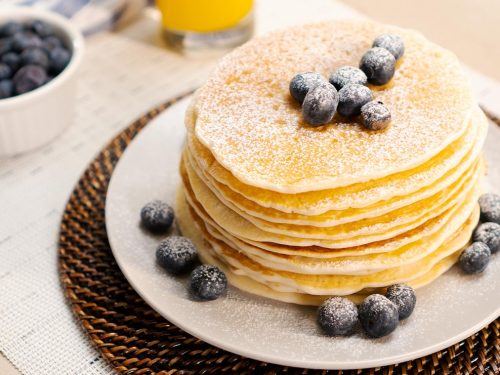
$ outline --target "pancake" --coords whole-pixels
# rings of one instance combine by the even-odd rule
[[[253,260],[275,269],[306,274],[331,274],[358,275],[371,273],[385,269],[409,264],[417,261],[434,251],[446,241],[448,232],[454,232],[464,225],[460,217],[452,216],[446,224],[446,231],[443,230],[437,233],[401,247],[393,251],[381,253],[328,258],[314,258],[272,253],[247,244],[232,236],[222,234],[206,221],[204,223],[207,231],[210,235],[245,254]],[[192,213],[193,218],[197,215]]]
[[[217,161],[243,183],[273,191],[288,194],[339,187],[381,178],[417,167],[438,154],[466,131],[472,114],[474,102],[467,78],[454,54],[432,43],[416,32],[365,21],[343,21],[311,24],[275,32],[260,38],[256,38],[224,57],[210,78],[197,92],[193,110],[196,138],[211,151]],[[297,72],[314,71],[326,76],[342,65],[358,66],[361,56],[370,48],[374,37],[384,33],[397,33],[405,42],[405,54],[398,62],[395,74],[390,83],[383,86],[371,86],[376,100],[382,101],[391,111],[391,126],[384,131],[368,133],[359,123],[345,120],[338,115],[334,120],[335,125],[315,128],[304,123],[297,104],[291,100],[288,91],[289,82]]]
[[[177,200],[177,220],[182,234],[192,239],[198,249],[200,257],[204,263],[212,264],[217,266],[225,272],[231,284],[244,291],[261,296],[285,302],[306,305],[319,305],[329,296],[305,294],[294,291],[285,292],[276,290],[271,287],[276,285],[269,283],[261,283],[254,280],[249,277],[235,273],[236,270],[222,260],[217,258],[208,242],[203,237],[197,225],[193,225],[194,219],[191,215],[183,193],[183,189],[179,189]],[[457,261],[458,253],[455,253],[450,256],[440,261],[426,274],[406,283],[415,288],[423,287],[448,270]],[[346,296],[358,304],[365,298],[365,294],[362,292]],[[372,290],[369,292],[375,292],[378,290]]]
[[[377,209],[382,213],[384,209],[397,208],[424,198],[435,193],[449,184],[449,180],[455,178],[462,173],[479,154],[486,136],[488,125],[487,119],[480,109],[476,105],[470,124],[463,136],[449,146],[434,158],[416,168],[381,179],[334,189],[306,192],[299,194],[282,194],[245,184],[236,179],[231,173],[218,164],[211,153],[196,138],[194,132],[194,123],[191,119],[193,103],[186,113],[186,125],[188,133],[187,142],[190,153],[198,166],[200,170],[238,194],[262,207],[271,208],[286,213],[308,215],[319,215],[332,210],[344,211],[350,208],[364,208],[371,205],[368,209],[372,212]],[[392,202],[388,200],[395,198]]]
[[[421,217],[432,212],[433,215],[438,216],[440,211],[435,209],[442,206],[445,209],[454,203],[453,197],[457,197],[459,193],[463,190],[464,185],[468,184],[473,177],[477,175],[477,160],[475,160],[472,166],[461,176],[449,186],[439,191],[434,195],[411,204],[399,209],[388,212],[381,216],[374,214],[370,214],[368,218],[357,220],[344,220],[328,226],[327,224],[316,217],[310,217],[315,219],[311,225],[289,224],[285,224],[267,221],[261,218],[257,218],[240,209],[234,204],[226,200],[218,193],[218,189],[208,183],[200,176],[201,172],[196,171],[192,166],[188,158],[184,153],[182,169],[186,170],[190,180],[194,179],[208,187],[221,203],[229,209],[233,211],[238,215],[249,221],[260,229],[274,233],[283,234],[302,237],[302,233],[305,232],[312,236],[313,233],[328,233],[328,229],[335,228],[345,228],[345,230],[354,235],[360,232],[359,228],[365,232],[376,233],[385,229],[415,221],[417,216]]]
[[[375,226],[368,227],[357,222],[352,225],[346,224],[330,228],[321,228],[316,232],[311,233],[314,229],[310,226],[299,233],[289,234],[273,233],[259,228],[223,205],[216,197],[194,174],[185,185],[188,202],[196,199],[212,219],[219,225],[235,236],[261,242],[271,242],[296,246],[309,246],[313,245],[325,247],[351,247],[391,238],[417,227],[432,218],[438,216],[469,195],[472,186],[461,192],[441,206],[434,209],[431,213],[419,216],[412,222],[392,227],[377,234]]]
[[[423,275],[441,260],[463,248],[469,241],[475,223],[469,224],[465,227],[453,234],[451,239],[437,250],[421,260],[406,266],[393,268],[374,273],[363,275],[339,275],[333,274],[323,275],[313,274],[309,275],[277,270],[267,267],[252,260],[221,241],[216,240],[202,228],[204,237],[218,256],[224,259],[241,273],[262,282],[273,282],[286,287],[292,287],[305,293],[312,294],[343,295],[355,293],[365,288],[382,287],[410,280]],[[477,220],[479,213],[476,204],[476,209],[469,221]]]
[[[373,254],[367,253],[348,256],[337,256],[330,258],[310,258],[301,256],[277,254],[248,244],[222,230],[205,214],[198,215],[197,210],[193,208],[191,216],[195,217],[195,221],[203,223],[207,232],[214,238],[223,242],[256,261],[276,269],[307,274],[331,274],[358,275],[409,264],[415,262],[432,253],[446,241],[452,234],[464,226],[464,221],[470,214],[472,207],[477,204],[473,201],[466,201],[453,208],[439,231],[430,236],[424,237],[418,240],[391,251]],[[462,229],[470,232],[471,228],[462,228]]]
[[[253,40],[226,56],[206,83],[195,94],[185,116],[187,139],[179,167],[182,183],[179,190],[177,216],[180,230],[196,243],[201,261],[218,265],[226,274],[230,283],[250,293],[292,303],[317,305],[329,296],[342,295],[358,302],[368,294],[381,291],[395,283],[406,283],[416,288],[428,284],[452,266],[468,243],[479,218],[478,198],[481,192],[480,183],[485,167],[481,153],[488,127],[487,119],[475,102],[465,75],[453,54],[435,45],[416,32],[364,21],[320,22],[280,31]],[[327,76],[340,66],[357,66],[361,56],[370,47],[374,37],[383,33],[396,34],[405,41],[405,55],[397,61],[395,75],[387,85],[369,86],[376,101],[382,101],[391,112],[391,125],[382,131],[370,131],[363,127],[360,116],[347,119],[337,113],[329,124],[316,128],[305,123],[299,105],[291,98],[288,86],[291,78],[299,72],[312,71]]]

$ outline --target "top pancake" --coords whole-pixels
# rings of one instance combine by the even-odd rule
[[[313,24],[277,32],[255,39],[226,56],[207,83],[198,92],[193,103],[196,136],[212,153],[218,162],[238,179],[249,185],[284,193],[294,193],[334,188],[383,177],[416,167],[437,154],[463,134],[468,123],[473,104],[470,88],[458,61],[453,54],[433,44],[415,32],[369,22],[343,21]],[[361,57],[376,36],[383,33],[392,33],[401,36],[405,43],[405,54],[398,62],[394,78],[385,86],[373,87],[375,99],[383,101],[392,113],[392,124],[386,131],[368,132],[360,124],[336,115],[332,124],[315,129],[304,123],[299,106],[291,98],[287,87],[291,79],[297,72],[316,71],[328,77],[339,66],[346,65],[357,66]]]

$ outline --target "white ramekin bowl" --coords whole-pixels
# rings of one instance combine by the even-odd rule
[[[72,122],[76,101],[76,89],[78,69],[81,64],[84,50],[84,41],[80,32],[66,19],[54,13],[35,8],[17,7],[6,7],[0,5],[0,24],[9,21],[25,21],[37,19],[44,21],[51,25],[65,41],[72,54],[69,64],[61,73],[46,84],[30,92],[10,98],[0,100],[0,157],[14,155],[32,150],[45,144],[61,133]]]

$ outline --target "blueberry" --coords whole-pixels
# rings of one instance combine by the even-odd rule
[[[416,296],[415,292],[413,288],[407,285],[403,284],[396,284],[389,287],[386,292],[385,297],[395,304],[398,310],[399,320],[403,320],[409,317],[412,313],[415,307],[416,303]]]
[[[367,103],[373,100],[373,96],[371,91],[368,87],[358,84],[350,84],[343,87],[339,92],[339,97],[338,112],[345,117],[349,117],[359,115],[361,111],[361,107]]]
[[[306,95],[310,90],[316,86],[321,83],[326,82],[326,80],[321,74],[312,72],[306,72],[304,73],[300,73],[294,76],[290,83],[289,87],[290,93],[294,99],[300,103],[303,102]]]
[[[227,288],[227,279],[225,275],[218,267],[210,265],[200,265],[190,274],[190,285],[191,291],[195,297],[201,300],[215,300],[223,294]]]
[[[491,222],[487,222],[482,224],[477,227],[474,233],[473,238],[473,242],[482,242],[488,246],[492,254],[497,253],[500,249],[500,224],[495,223]]]
[[[12,47],[12,39],[10,38],[4,38],[0,39],[0,56],[6,53],[11,51]]]
[[[12,80],[7,79],[5,80],[1,80],[0,83],[0,99],[8,98],[14,95],[14,85],[12,81]]]
[[[174,210],[167,204],[159,200],[155,200],[146,204],[141,210],[140,214],[142,225],[149,230],[156,233],[163,232],[167,231],[171,226],[174,220]]]
[[[10,21],[0,26],[0,37],[7,37],[12,36],[17,33],[22,31],[23,30],[23,26],[20,22]]]
[[[0,80],[3,80],[11,77],[12,73],[12,71],[8,65],[3,63],[0,63]]]
[[[491,193],[487,193],[482,195],[479,199],[479,203],[481,211],[481,220],[484,222],[494,222],[500,225],[500,195],[495,194]]]
[[[334,336],[344,336],[351,335],[355,331],[358,320],[358,313],[356,305],[347,298],[339,297],[328,298],[319,308],[318,313],[318,323],[322,329],[327,335]]]
[[[46,37],[52,35],[53,35],[54,31],[52,27],[48,24],[45,22],[39,20],[35,20],[31,22],[30,26],[31,30],[41,37]]]
[[[49,60],[46,52],[41,48],[28,48],[22,52],[20,56],[21,58],[21,63],[24,65],[36,65],[40,66],[46,70],[48,69],[49,65]]]
[[[372,47],[378,47],[383,48],[390,52],[394,57],[397,61],[404,53],[405,48],[402,38],[397,35],[391,34],[382,34],[375,38]]]
[[[71,53],[65,48],[61,47],[55,47],[50,51],[49,55],[50,65],[50,69],[53,73],[58,74],[67,66],[69,62],[71,57]]]
[[[159,264],[169,272],[175,274],[180,274],[191,270],[195,265],[197,258],[197,249],[191,240],[187,238],[178,236],[171,236],[161,242],[157,248],[156,253],[156,258]]]
[[[358,314],[359,312],[359,318],[362,326],[367,335],[376,338],[386,336],[395,330],[398,324],[399,318],[398,308],[395,304],[385,297],[379,294],[373,294],[366,298],[359,307]]]
[[[386,128],[390,124],[391,118],[391,113],[383,103],[379,101],[372,101],[367,103],[361,107],[361,113],[363,121],[363,125],[368,129],[373,130],[382,130]]]
[[[485,244],[481,242],[474,242],[463,251],[460,257],[460,263],[463,271],[469,274],[481,273],[485,270],[489,262],[491,254],[489,247]]]
[[[12,48],[14,51],[19,53],[28,48],[41,47],[42,45],[42,40],[36,34],[29,32],[17,32],[12,38]]]
[[[43,38],[42,43],[42,48],[48,53],[52,50],[57,47],[63,47],[63,44],[60,38],[56,36],[52,35],[47,37]]]
[[[1,62],[7,65],[11,68],[12,72],[15,72],[20,67],[21,61],[20,57],[17,53],[13,52],[9,52],[4,54],[1,58]]]
[[[364,72],[358,68],[350,66],[344,66],[339,68],[330,76],[329,81],[337,90],[339,90],[348,84],[356,84],[367,85],[367,78]]]
[[[390,81],[395,72],[395,58],[390,52],[383,48],[375,47],[368,50],[362,57],[360,64],[360,68],[367,76],[369,83],[376,85],[383,85]]]
[[[15,86],[15,90],[17,94],[22,94],[33,90],[41,86],[46,83],[48,78],[46,71],[42,67],[35,65],[26,65],[18,70],[14,76],[13,81]]]
[[[317,126],[325,124],[332,120],[339,102],[339,96],[334,86],[327,82],[323,82],[318,85],[309,91],[304,99],[302,107],[302,113],[305,121],[310,125]]]

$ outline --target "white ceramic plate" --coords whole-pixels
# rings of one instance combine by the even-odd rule
[[[393,364],[430,354],[458,342],[479,330],[500,315],[500,254],[496,255],[485,273],[479,276],[466,276],[456,267],[428,286],[417,291],[418,301],[414,314],[400,325],[392,335],[379,339],[369,339],[360,334],[347,338],[331,338],[322,336],[316,325],[314,308],[277,302],[245,293],[231,287],[226,297],[212,302],[195,302],[189,299],[186,286],[188,280],[167,275],[155,262],[155,248],[161,238],[146,233],[139,227],[139,213],[142,206],[151,199],[161,199],[174,204],[176,187],[179,183],[178,166],[185,134],[183,120],[188,98],[168,109],[148,125],[129,146],[116,167],[108,191],[106,206],[106,222],[109,239],[114,255],[121,269],[133,287],[154,309],[171,322],[193,335],[216,346],[244,356],[268,362],[297,367],[329,369],[352,369]],[[500,170],[493,167],[500,165],[500,154],[497,149],[500,139],[500,130],[492,124],[485,150],[490,164],[488,180],[490,186],[500,186]]]

